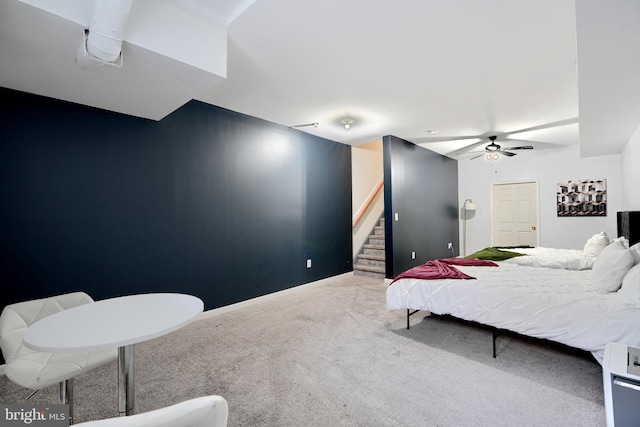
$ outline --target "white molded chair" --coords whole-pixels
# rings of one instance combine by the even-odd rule
[[[0,348],[6,363],[5,374],[13,382],[23,387],[36,391],[58,383],[60,384],[60,404],[69,404],[70,417],[73,418],[73,377],[116,359],[117,355],[117,349],[105,351],[74,353],[59,353],[55,354],[35,351],[23,346],[22,335],[29,326],[39,320],[52,314],[77,306],[94,302],[92,298],[84,292],[75,292],[67,294],[46,298],[11,304],[6,306],[0,315]]]
[[[170,406],[143,413],[127,416],[86,422],[75,425],[79,427],[226,427],[228,420],[228,403],[222,396],[212,395],[192,399]]]

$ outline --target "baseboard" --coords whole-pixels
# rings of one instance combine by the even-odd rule
[[[205,311],[198,318],[205,318],[212,315],[216,315],[227,312],[250,306],[260,302],[266,301],[272,298],[305,290],[322,285],[337,278],[343,277],[354,276],[353,272],[343,273],[343,274],[300,285],[247,300],[221,307]]]

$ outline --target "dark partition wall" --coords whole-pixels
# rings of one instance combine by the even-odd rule
[[[203,298],[207,310],[352,270],[351,229],[351,147],[193,100],[160,122],[131,117],[0,88],[1,104],[0,144],[0,237],[2,242],[0,307],[12,302],[79,290],[87,291],[94,299],[143,292],[186,292]],[[311,259],[311,268],[306,267],[306,259]]]
[[[455,246],[458,241],[458,196],[457,161],[446,157],[393,136],[385,136],[383,140],[385,216],[386,230],[386,278],[392,278],[410,268],[430,260],[453,256],[452,252],[447,245],[452,242],[456,256],[459,250]]]

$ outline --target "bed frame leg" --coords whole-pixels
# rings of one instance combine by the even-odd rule
[[[493,332],[493,358],[496,358],[496,340],[499,335],[500,335],[500,331],[498,329],[494,329]]]
[[[407,309],[407,325],[406,329],[410,329],[410,324],[409,320],[410,316],[414,314],[420,310],[416,310],[412,311],[409,309]]]

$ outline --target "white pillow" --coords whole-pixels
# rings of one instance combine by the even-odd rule
[[[602,250],[594,262],[592,270],[592,282],[596,289],[603,293],[612,292],[618,290],[626,273],[630,270],[634,263],[634,259],[629,249],[626,249],[621,241],[614,241]]]
[[[635,265],[640,264],[640,241],[629,248],[634,260]]]
[[[622,296],[627,300],[633,303],[634,307],[640,305],[640,264],[637,264],[629,270],[623,279],[622,286],[618,292]]]
[[[610,243],[609,238],[605,231],[595,234],[590,238],[586,242],[583,250],[586,255],[597,257],[608,244]]]
[[[617,241],[621,242],[625,248],[629,248],[629,242],[627,238],[623,236],[620,236],[610,241],[610,243]]]

